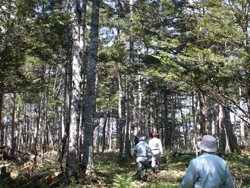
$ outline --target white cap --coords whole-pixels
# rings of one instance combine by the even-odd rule
[[[201,141],[201,142],[198,143],[198,147],[202,150],[208,152],[215,152],[217,151],[216,144],[216,140],[213,136],[209,135],[204,135]]]

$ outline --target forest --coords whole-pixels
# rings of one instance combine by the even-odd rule
[[[0,7],[0,141],[0,187],[8,188],[15,187],[145,187],[178,187],[184,177],[190,160],[200,155],[197,145],[204,135],[213,135],[217,141],[217,154],[227,161],[234,180],[235,188],[250,187],[250,139],[249,135],[250,121],[250,33],[250,2],[246,0],[105,0],[0,0]],[[153,131],[157,132],[164,148],[161,158],[161,168],[155,175],[150,172],[140,183],[136,178],[136,162],[132,153],[138,138],[143,135],[147,137]]]

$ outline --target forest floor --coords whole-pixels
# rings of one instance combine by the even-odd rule
[[[32,161],[29,161],[23,164],[18,163],[13,160],[2,160],[0,163],[0,167],[6,166],[6,169],[1,168],[0,183],[0,188],[41,188],[60,187],[73,188],[82,187],[86,188],[95,187],[103,187],[114,188],[118,187],[123,188],[131,187],[138,188],[163,188],[167,187],[172,188],[177,188],[186,174],[187,167],[191,159],[195,158],[195,153],[185,151],[178,151],[178,153],[171,151],[164,151],[164,154],[161,159],[161,167],[155,175],[149,168],[147,175],[142,177],[142,181],[138,181],[136,173],[137,169],[135,159],[134,157],[127,157],[125,156],[119,157],[116,152],[106,152],[102,154],[94,154],[95,166],[90,175],[86,175],[76,180],[73,178],[66,178],[64,171],[61,171],[60,164],[53,163],[53,159],[55,156],[52,151],[51,154],[46,156],[46,160],[41,160],[39,164],[35,167]],[[250,188],[250,154],[249,150],[245,149],[240,153],[227,153],[220,156],[225,159],[228,164],[235,183],[235,188]]]

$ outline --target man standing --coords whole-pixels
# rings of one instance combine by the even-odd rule
[[[151,166],[152,166],[153,173],[157,173],[155,171],[155,167],[157,164],[157,168],[159,171],[160,167],[161,155],[163,154],[163,150],[161,140],[155,136],[157,136],[157,133],[155,132],[151,135],[154,137],[150,140],[149,141],[149,145],[152,151],[152,153],[153,153]]]
[[[194,187],[205,188],[222,188],[220,187],[228,188],[232,188],[234,187],[234,183],[228,166],[225,160],[214,154],[217,150],[216,145],[216,140],[213,136],[209,135],[205,135],[200,143],[198,143],[198,147],[202,150],[202,155],[196,158],[191,160],[188,167],[187,173],[180,186],[180,188],[190,188]]]
[[[142,170],[143,168],[143,173],[145,176],[147,171],[148,165],[148,161],[152,156],[152,152],[149,146],[145,141],[145,136],[141,136],[139,139],[140,142],[136,145],[133,152],[136,158],[137,168],[137,172],[138,180],[141,180],[141,176],[140,173]]]

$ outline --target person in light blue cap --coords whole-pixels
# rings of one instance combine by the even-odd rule
[[[185,177],[180,185],[180,188],[194,188],[192,187],[199,188],[233,188],[234,186],[233,178],[232,177],[228,166],[225,160],[216,155],[215,152],[217,151],[216,144],[216,140],[213,136],[209,135],[204,135],[201,142],[198,143],[198,147],[201,149],[202,155],[196,158],[191,160],[188,167],[187,172]]]
[[[139,142],[135,147],[133,151],[133,153],[136,158],[137,168],[137,174],[139,182],[141,179],[141,174],[140,174],[143,168],[143,175],[146,175],[149,160],[152,158],[152,153],[151,149],[147,143],[145,141],[145,136],[140,136],[139,141]]]

